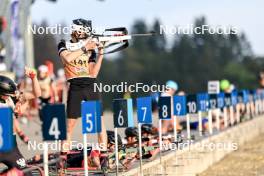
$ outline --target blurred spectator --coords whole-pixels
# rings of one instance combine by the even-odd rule
[[[1,16],[0,17],[0,34],[3,33],[1,32],[5,30],[7,26],[7,22],[5,17]]]
[[[261,71],[258,76],[258,78],[259,84],[261,88],[264,88],[264,71]]]
[[[54,70],[54,65],[52,61],[48,60],[46,60],[45,63],[46,67],[47,65],[48,70],[48,74],[54,81],[55,77]]]
[[[59,69],[57,72],[56,86],[57,90],[58,97],[58,101],[62,103],[66,103],[67,97],[67,83],[65,75],[64,69]]]
[[[57,92],[54,80],[53,80],[49,74],[49,68],[45,65],[40,65],[38,68],[38,77],[41,90],[41,96],[39,97],[40,103],[41,106],[45,104],[57,102],[58,100]]]
[[[0,72],[2,72],[7,71],[7,67],[4,61],[5,59],[6,51],[4,45],[0,39]]]

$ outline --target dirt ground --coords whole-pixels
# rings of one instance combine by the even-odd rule
[[[204,172],[198,175],[199,176],[264,176],[264,134],[261,135],[239,147],[238,151],[233,152],[225,157],[219,162],[209,168]]]

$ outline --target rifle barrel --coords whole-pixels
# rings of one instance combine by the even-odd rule
[[[157,33],[147,33],[143,34],[131,34],[132,37],[145,36],[153,36]]]

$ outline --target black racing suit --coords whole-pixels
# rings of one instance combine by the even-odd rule
[[[17,146],[16,140],[16,136],[14,134],[14,147],[11,151],[5,152],[0,153],[0,163],[1,163],[5,164],[8,168],[7,173],[10,169],[14,168],[17,168],[18,170],[22,170],[27,168],[26,160],[25,159],[20,152]],[[33,174],[29,173],[26,173],[23,175],[27,176],[31,176]]]

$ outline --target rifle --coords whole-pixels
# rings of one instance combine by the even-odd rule
[[[134,153],[138,153],[139,152],[139,148],[137,147],[123,147],[119,152],[119,156],[120,158],[124,158],[126,156]],[[143,156],[144,155],[151,151],[152,151],[158,148],[158,146],[143,146],[142,149],[143,154],[142,152]],[[115,159],[115,153],[110,153],[108,157],[110,159]]]
[[[104,45],[102,46],[107,49],[108,48],[113,48],[113,46],[118,46],[103,54],[108,54],[120,51],[128,47],[129,45],[128,39],[129,40],[130,40],[134,37],[140,37],[151,36],[155,35],[155,32],[151,32],[143,34],[128,34],[128,30],[124,27],[117,27],[119,28],[115,28],[105,29],[103,33],[102,34],[98,34],[92,33],[92,35],[86,39],[84,40],[80,40],[79,42],[75,43],[74,43],[67,41],[66,44],[66,48],[70,51],[75,51],[79,49],[80,49],[88,43],[86,42],[92,41],[98,44],[99,45],[100,43]],[[109,33],[110,34],[105,34],[105,33]]]

